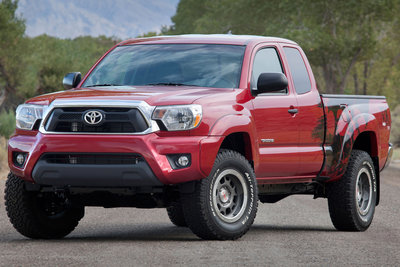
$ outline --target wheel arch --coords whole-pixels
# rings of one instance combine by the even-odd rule
[[[359,149],[365,151],[370,154],[371,158],[378,157],[379,138],[377,130],[378,128],[378,122],[375,116],[366,113],[362,113],[353,117],[350,121],[346,122],[342,120],[338,122],[337,128],[333,138],[333,142],[331,147],[331,151],[327,156],[327,161],[321,176],[326,176],[331,178],[331,181],[338,180],[345,172],[353,149]]]
[[[351,119],[347,124],[345,128],[344,134],[337,133],[335,139],[336,145],[341,145],[340,151],[336,150],[336,157],[333,158],[333,162],[337,161],[337,164],[333,164],[330,170],[325,170],[329,175],[332,181],[340,179],[344,174],[347,168],[351,154],[354,149],[361,150],[367,152],[373,160],[376,178],[377,180],[377,205],[379,204],[380,196],[380,185],[379,162],[379,138],[377,130],[378,128],[378,121],[375,116],[371,114],[361,113]]]
[[[225,137],[220,147],[220,149],[229,149],[237,152],[244,156],[250,163],[254,169],[253,154],[251,147],[252,149],[252,144],[249,133],[247,132],[234,132]]]
[[[224,136],[220,137],[216,137],[219,141],[217,144],[213,143],[211,144],[207,141],[211,138],[204,139],[201,143],[201,169],[205,176],[208,176],[210,173],[214,164],[216,158],[220,149],[226,149],[235,151],[239,153],[245,157],[249,162],[254,169],[254,144],[252,143],[251,136],[248,132],[244,131],[240,131],[238,132],[232,132]]]
[[[250,116],[239,114],[231,114],[222,117],[214,123],[209,132],[209,136],[212,136],[220,138],[219,146],[213,146],[211,147],[207,146],[206,141],[202,142],[201,150],[206,152],[206,145],[208,153],[201,156],[201,168],[204,174],[207,175],[211,172],[212,167],[217,156],[218,152],[221,148],[228,149],[239,152],[241,154],[249,161],[253,168],[258,162],[258,154],[256,153],[255,134],[256,134],[253,125],[253,121]]]
[[[379,203],[380,199],[380,175],[379,168],[378,139],[376,133],[373,131],[365,131],[357,135],[357,137],[353,145],[352,150],[356,149],[364,151],[368,153],[372,159],[374,166],[377,184],[377,190],[376,207]]]
[[[378,138],[377,134],[376,129],[378,129],[378,122],[375,116],[368,114],[363,113],[356,116],[348,123],[341,147],[340,159],[338,164],[342,163],[347,166],[348,160],[350,156],[353,149],[357,149],[365,151],[370,154],[371,157],[378,155]]]

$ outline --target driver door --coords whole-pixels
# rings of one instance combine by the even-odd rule
[[[296,113],[290,113],[298,108],[296,96],[294,95],[289,82],[289,87],[285,90],[274,93],[268,93],[258,94],[253,100],[255,123],[258,137],[257,141],[260,158],[258,167],[256,166],[255,172],[257,177],[285,177],[296,176],[299,169],[299,156],[298,152],[299,134],[299,123]],[[277,46],[271,46],[267,47],[263,47],[255,53],[252,64],[251,89],[257,91],[257,79],[261,73],[269,73],[274,72],[287,73],[282,66],[281,59],[278,52],[279,50]]]

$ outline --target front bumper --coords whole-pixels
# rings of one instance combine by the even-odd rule
[[[201,179],[209,175],[219,148],[223,140],[223,136],[184,136],[162,137],[154,133],[143,135],[85,135],[43,134],[37,131],[36,135],[16,135],[10,138],[8,152],[10,170],[16,175],[27,181],[40,184],[82,186],[113,186],[117,187],[126,186],[153,186],[175,184]],[[52,164],[51,166],[42,163],[39,158],[46,153],[123,153],[140,155],[144,161],[134,166],[125,166],[125,167],[109,165],[89,165],[81,166],[75,164],[65,165]],[[191,155],[191,166],[181,169],[173,169],[167,158],[167,154],[179,154],[186,153]],[[28,152],[24,166],[18,167],[13,163],[13,152]]]

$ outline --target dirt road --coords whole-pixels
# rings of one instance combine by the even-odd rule
[[[70,265],[74,266],[91,265],[107,266],[122,265],[127,266],[158,265],[162,266],[177,265],[198,266],[202,265],[237,266],[245,264],[251,266],[286,265],[324,266],[331,265],[371,265],[375,266],[382,265],[400,266],[400,166],[389,168],[382,173],[382,192],[381,203],[376,211],[374,220],[369,230],[363,233],[337,232],[330,223],[326,199],[313,200],[311,196],[296,196],[288,198],[276,204],[260,204],[256,220],[250,231],[238,241],[201,241],[186,228],[177,228],[170,223],[164,208],[155,210],[86,208],[86,215],[76,230],[65,239],[53,241],[33,240],[26,239],[15,231],[9,222],[5,212],[3,201],[0,207],[0,265],[5,266],[53,266]],[[4,191],[4,180],[0,180],[0,191]],[[0,196],[3,199],[3,192]]]

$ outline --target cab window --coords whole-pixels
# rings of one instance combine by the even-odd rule
[[[311,91],[311,84],[308,72],[303,59],[298,49],[289,47],[284,47],[284,51],[288,62],[289,67],[293,80],[295,89],[298,94],[304,94]]]

